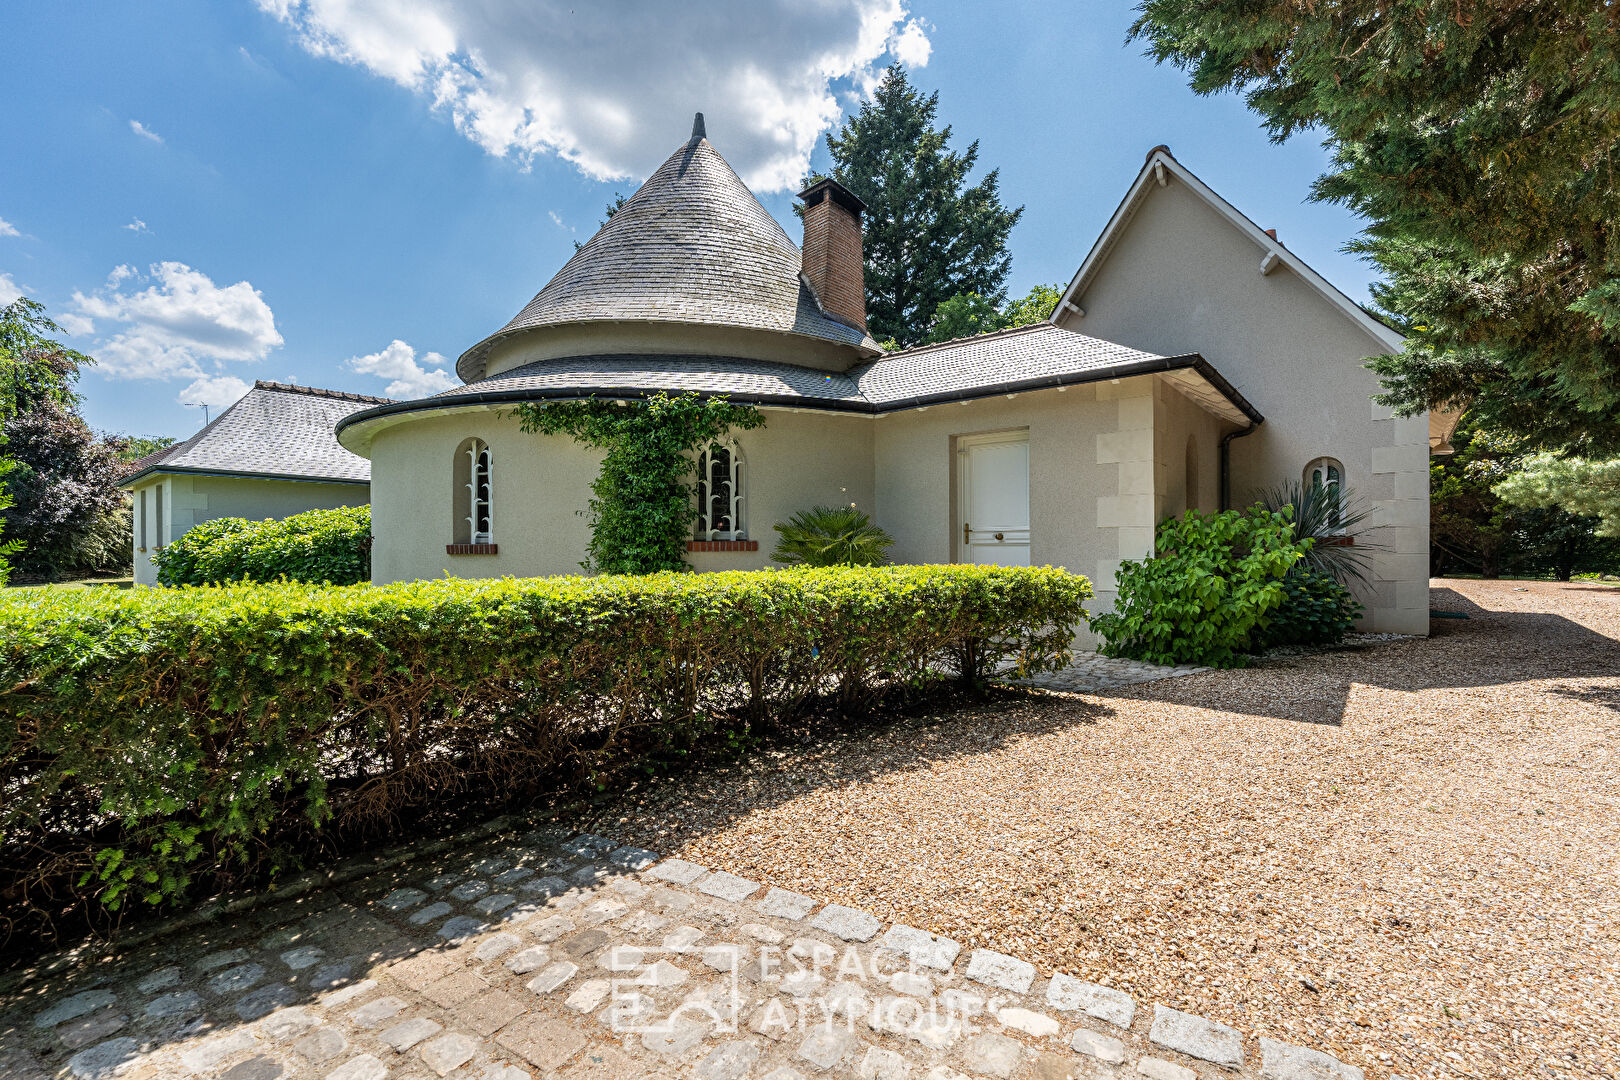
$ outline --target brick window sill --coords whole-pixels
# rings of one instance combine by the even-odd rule
[[[686,550],[691,553],[726,552],[754,552],[759,550],[759,542],[751,540],[691,540],[687,542]]]
[[[498,545],[493,543],[481,543],[479,544],[446,544],[446,554],[451,555],[498,555]]]
[[[1350,535],[1339,535],[1323,539],[1320,543],[1322,547],[1348,547],[1354,545],[1354,536]]]

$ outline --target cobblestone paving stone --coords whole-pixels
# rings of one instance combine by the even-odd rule
[[[654,1077],[708,1080],[809,1080],[819,1078],[1158,1080],[1362,1080],[1362,1072],[1316,1050],[1261,1039],[1100,986],[902,925],[886,925],[869,914],[636,849],[616,859],[611,839],[550,831],[517,835],[249,912],[88,965],[45,961],[0,1003],[0,1072],[9,1080],[158,1080],[169,1077],[233,1080],[516,1080]],[[496,911],[477,906],[496,887],[566,874],[575,882]]]

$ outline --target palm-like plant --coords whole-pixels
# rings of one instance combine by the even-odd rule
[[[1358,531],[1370,516],[1371,510],[1354,498],[1348,489],[1292,482],[1264,491],[1261,500],[1268,510],[1275,512],[1291,506],[1294,540],[1314,540],[1311,550],[1299,562],[1308,569],[1330,575],[1342,584],[1348,584],[1351,579],[1366,582],[1371,546],[1354,542]]]
[[[816,506],[808,510],[798,512],[787,521],[773,526],[781,536],[771,557],[777,562],[818,567],[841,565],[877,565],[887,561],[887,548],[895,542],[885,531],[873,524],[868,515],[853,507]]]

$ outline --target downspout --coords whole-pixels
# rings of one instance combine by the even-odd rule
[[[1230,433],[1222,437],[1219,444],[1219,510],[1224,511],[1230,509],[1230,444],[1233,440],[1253,433],[1263,421],[1251,422],[1247,427]]]

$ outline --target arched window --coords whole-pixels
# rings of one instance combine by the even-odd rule
[[[1304,479],[1307,489],[1320,489],[1324,494],[1328,504],[1327,523],[1334,528],[1339,528],[1342,520],[1344,481],[1343,465],[1338,461],[1330,458],[1320,458],[1311,462],[1305,469]]]
[[[455,459],[455,517],[454,528],[455,542],[459,544],[493,544],[493,503],[492,456],[489,446],[478,438],[468,438],[457,448]]]
[[[713,444],[698,457],[697,511],[696,538],[702,540],[746,540],[745,485],[743,456],[735,445]]]

